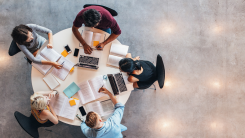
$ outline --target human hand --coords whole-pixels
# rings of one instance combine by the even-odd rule
[[[103,49],[105,45],[104,43],[100,43],[96,46],[97,50],[103,50]]]
[[[58,95],[58,91],[55,90],[49,94],[49,99],[51,99],[56,96],[57,93]]]
[[[91,54],[93,50],[88,44],[84,44],[86,45],[83,45],[85,54]]]
[[[102,87],[102,88],[99,89],[99,93],[101,93],[102,91],[102,93],[110,95],[111,94],[107,89]]]
[[[47,48],[51,48],[52,49],[53,48],[52,44],[48,44],[47,47]]]
[[[62,65],[57,62],[53,62],[53,66],[57,69],[63,68],[61,67],[64,65]]]
[[[140,56],[138,56],[133,59],[135,60],[140,60]]]

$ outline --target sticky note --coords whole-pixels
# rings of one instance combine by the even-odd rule
[[[76,103],[74,99],[69,101],[70,105],[71,106],[76,105]]]
[[[61,54],[62,55],[65,57],[69,54],[68,53],[65,49]]]
[[[73,66],[72,69],[70,71],[71,73],[74,69],[74,68]]]
[[[97,46],[99,43],[99,41],[93,41],[93,46]]]
[[[72,98],[75,100],[80,100],[77,98]]]

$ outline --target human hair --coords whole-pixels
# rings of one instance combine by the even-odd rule
[[[14,41],[21,45],[28,45],[27,42],[25,42],[28,38],[28,31],[32,32],[32,29],[29,27],[25,25],[21,24],[21,25],[15,27],[13,30],[11,35]]]
[[[130,58],[124,58],[119,61],[119,66],[122,71],[131,73],[132,72],[135,70],[140,70],[142,66],[141,65],[139,61],[137,61],[139,60],[135,61]]]
[[[39,110],[44,110],[46,108],[47,104],[47,98],[46,100],[45,96],[38,94],[34,93],[30,98],[31,106],[32,109]]]
[[[99,12],[97,10],[93,9],[89,9],[83,12],[83,17],[85,26],[90,27],[95,27],[96,24],[99,23],[100,19],[101,21],[101,16]]]
[[[97,114],[96,113],[91,111],[91,112],[88,113],[86,117],[86,121],[85,122],[88,127],[93,128],[96,126],[97,120]]]

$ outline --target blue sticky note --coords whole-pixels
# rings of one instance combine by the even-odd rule
[[[70,98],[80,90],[80,89],[73,81],[63,92],[65,93],[68,98]]]

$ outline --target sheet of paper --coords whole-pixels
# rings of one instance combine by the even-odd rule
[[[53,67],[50,65],[37,64],[32,62],[32,64],[38,71],[39,69],[39,73],[40,72],[44,75]],[[46,61],[46,59],[44,59],[41,55],[37,55],[36,58],[41,60],[45,60]]]
[[[82,33],[82,37],[86,43],[90,46],[92,46],[91,43],[92,45],[93,32],[89,31],[83,31]]]
[[[124,58],[112,55],[109,55],[108,59],[107,64],[110,65],[117,67],[119,67],[119,61]]]
[[[43,79],[49,87],[51,90],[52,90],[58,86],[59,84],[59,83],[54,76],[50,73],[43,78]]]
[[[103,110],[103,116],[105,116],[114,112],[114,105],[111,100],[104,100],[106,101],[102,101],[100,102]]]
[[[62,56],[53,49],[45,47],[41,52],[40,55],[42,55],[45,59],[49,61],[55,62]]]
[[[67,100],[69,99],[64,95],[60,94],[58,95],[57,95],[53,98],[51,99],[50,103],[49,103],[52,108],[53,108],[55,113],[58,115],[60,115],[62,110],[63,104],[65,102],[69,102]]]
[[[63,91],[65,93],[68,98],[70,98],[81,89],[73,82]]]
[[[71,69],[75,64],[70,61],[67,59],[63,57],[61,57],[59,61],[58,62],[58,63],[63,65],[64,66],[60,69],[58,69],[54,68],[51,73],[58,78],[64,81],[65,79],[68,75]]]
[[[61,112],[60,116],[61,116],[68,119],[74,120],[74,119],[76,115],[79,104],[79,100],[75,100],[76,104],[77,105],[70,106],[69,100],[73,100],[71,99],[73,98],[69,99],[68,98],[67,102],[64,102],[62,111]]]
[[[118,44],[116,44],[112,43],[110,51],[110,54],[118,56],[125,57],[128,52],[128,50],[129,46]]]
[[[101,43],[101,40],[102,34],[98,33],[93,33],[93,35],[92,46],[95,47],[100,43]]]
[[[77,86],[81,89],[78,91],[78,95],[80,99],[81,104],[85,104],[91,101],[95,100],[95,98],[92,90],[88,82],[89,81],[86,81],[81,83]]]
[[[101,75],[99,76],[98,76],[90,80],[88,80],[88,82],[93,92],[95,99],[101,98],[102,97],[107,95],[103,93],[100,93],[98,92],[100,88],[104,85],[103,76]]]
[[[95,101],[97,102],[93,102],[86,105],[87,112],[93,111],[94,112],[98,113],[99,115],[103,116],[103,110],[99,101]]]

